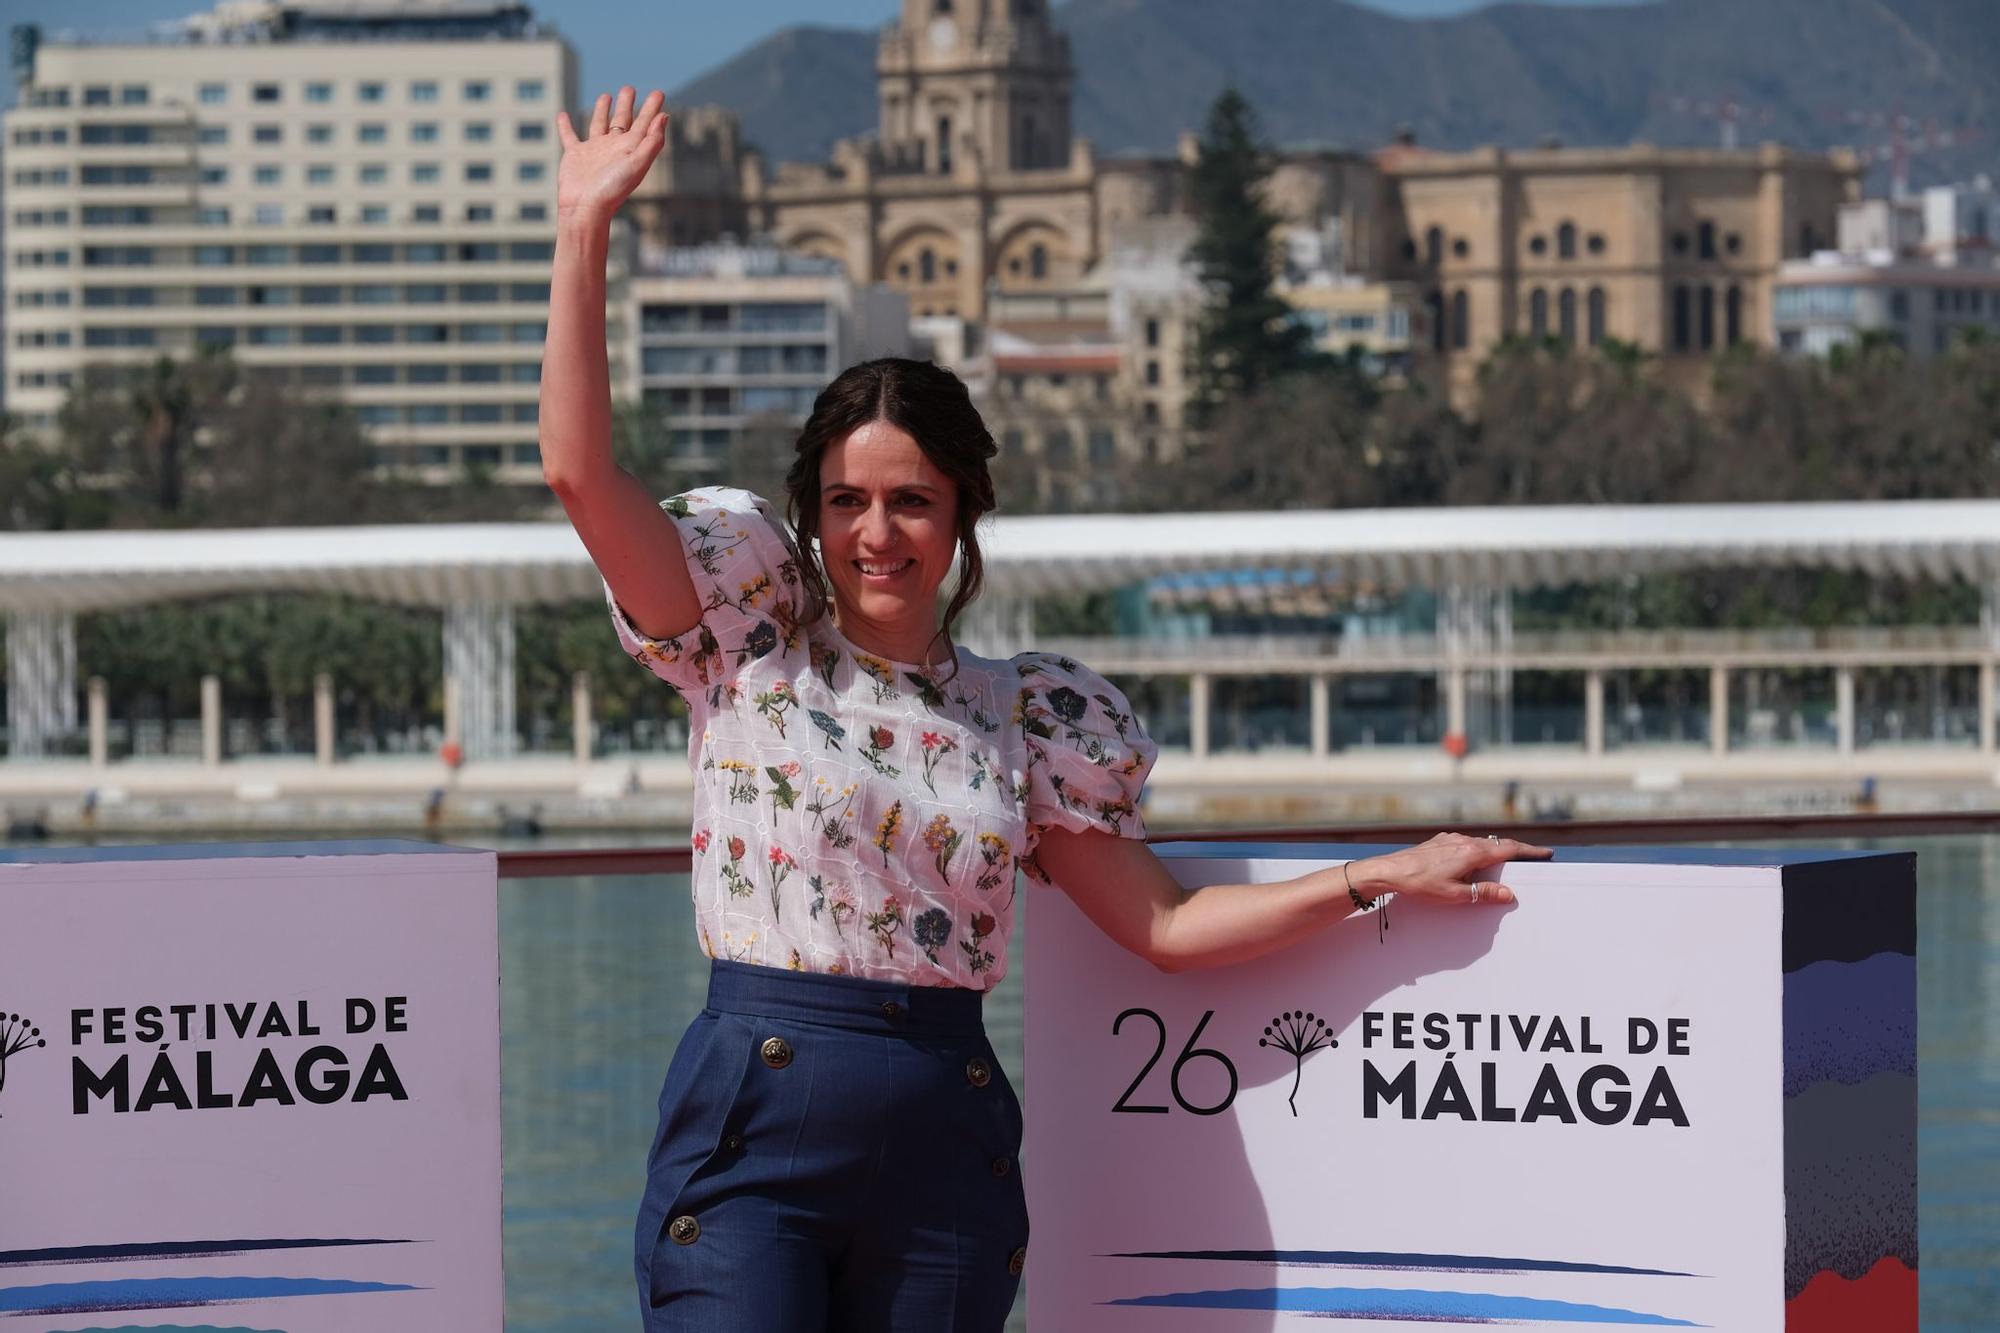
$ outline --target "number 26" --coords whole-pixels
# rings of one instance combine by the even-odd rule
[[[1227,1056],[1218,1050],[1195,1046],[1215,1011],[1207,1010],[1198,1022],[1170,1070],[1170,1091],[1175,1101],[1183,1110],[1196,1115],[1215,1115],[1225,1110],[1232,1104],[1238,1089],[1238,1072]],[[1136,1007],[1123,1010],[1114,1021],[1112,1034],[1117,1035],[1128,1018],[1143,1017],[1155,1025],[1158,1035],[1155,1050],[1112,1108],[1116,1113],[1165,1114],[1171,1109],[1164,1105],[1133,1105],[1129,1101],[1158,1061],[1166,1046],[1166,1025],[1158,1013],[1149,1009]],[[1220,1102],[1211,1106],[1201,1106],[1190,1103],[1179,1088],[1182,1068],[1197,1058],[1217,1061],[1228,1074],[1229,1089]]]

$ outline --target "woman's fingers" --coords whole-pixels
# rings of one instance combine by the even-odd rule
[[[633,119],[631,128],[635,135],[643,134],[650,130],[655,120],[664,114],[664,93],[657,88],[649,93]]]
[[[579,142],[569,115],[567,111],[559,111],[556,116],[556,126],[560,143],[565,151],[574,148]]]
[[[588,128],[588,137],[595,138],[605,133],[609,127],[611,104],[610,94],[600,94],[595,101]]]
[[[611,127],[623,130],[629,129],[633,126],[634,107],[637,91],[630,85],[624,85],[620,89],[610,117]]]

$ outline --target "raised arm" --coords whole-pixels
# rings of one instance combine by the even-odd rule
[[[694,627],[704,609],[688,573],[678,531],[643,483],[615,463],[611,452],[611,409],[605,323],[606,267],[611,217],[645,175],[662,146],[667,119],[663,94],[655,89],[634,114],[635,89],[626,85],[615,98],[599,96],[585,138],[578,137],[566,111],[556,117],[564,152],[558,174],[557,234],[540,394],[540,444],[544,476],[620,605],[640,632],[658,639],[673,638]]]

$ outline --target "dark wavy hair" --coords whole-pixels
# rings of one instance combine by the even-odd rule
[[[983,560],[975,529],[980,519],[994,510],[996,503],[988,462],[999,450],[958,375],[929,361],[882,357],[847,368],[820,393],[796,443],[796,456],[786,476],[787,517],[798,538],[805,598],[801,623],[812,623],[826,613],[831,602],[830,584],[815,549],[821,508],[820,466],[827,450],[864,425],[881,419],[911,435],[926,457],[955,485],[957,498],[956,530],[960,549],[960,579],[937,634],[952,645],[951,630],[959,614],[978,596],[983,586]]]

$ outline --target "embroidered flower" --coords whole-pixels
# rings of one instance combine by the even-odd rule
[[[937,952],[948,942],[951,931],[951,921],[944,909],[932,907],[919,914],[912,923],[912,936],[933,964],[939,963]]]
[[[934,855],[934,860],[940,878],[949,881],[949,863],[963,839],[963,834],[954,828],[948,815],[940,813],[934,817],[926,827],[922,837],[926,846]]]
[[[900,830],[902,819],[902,802],[898,799],[887,810],[879,823],[873,843],[883,854],[884,867],[888,865],[890,855],[893,851]]]

